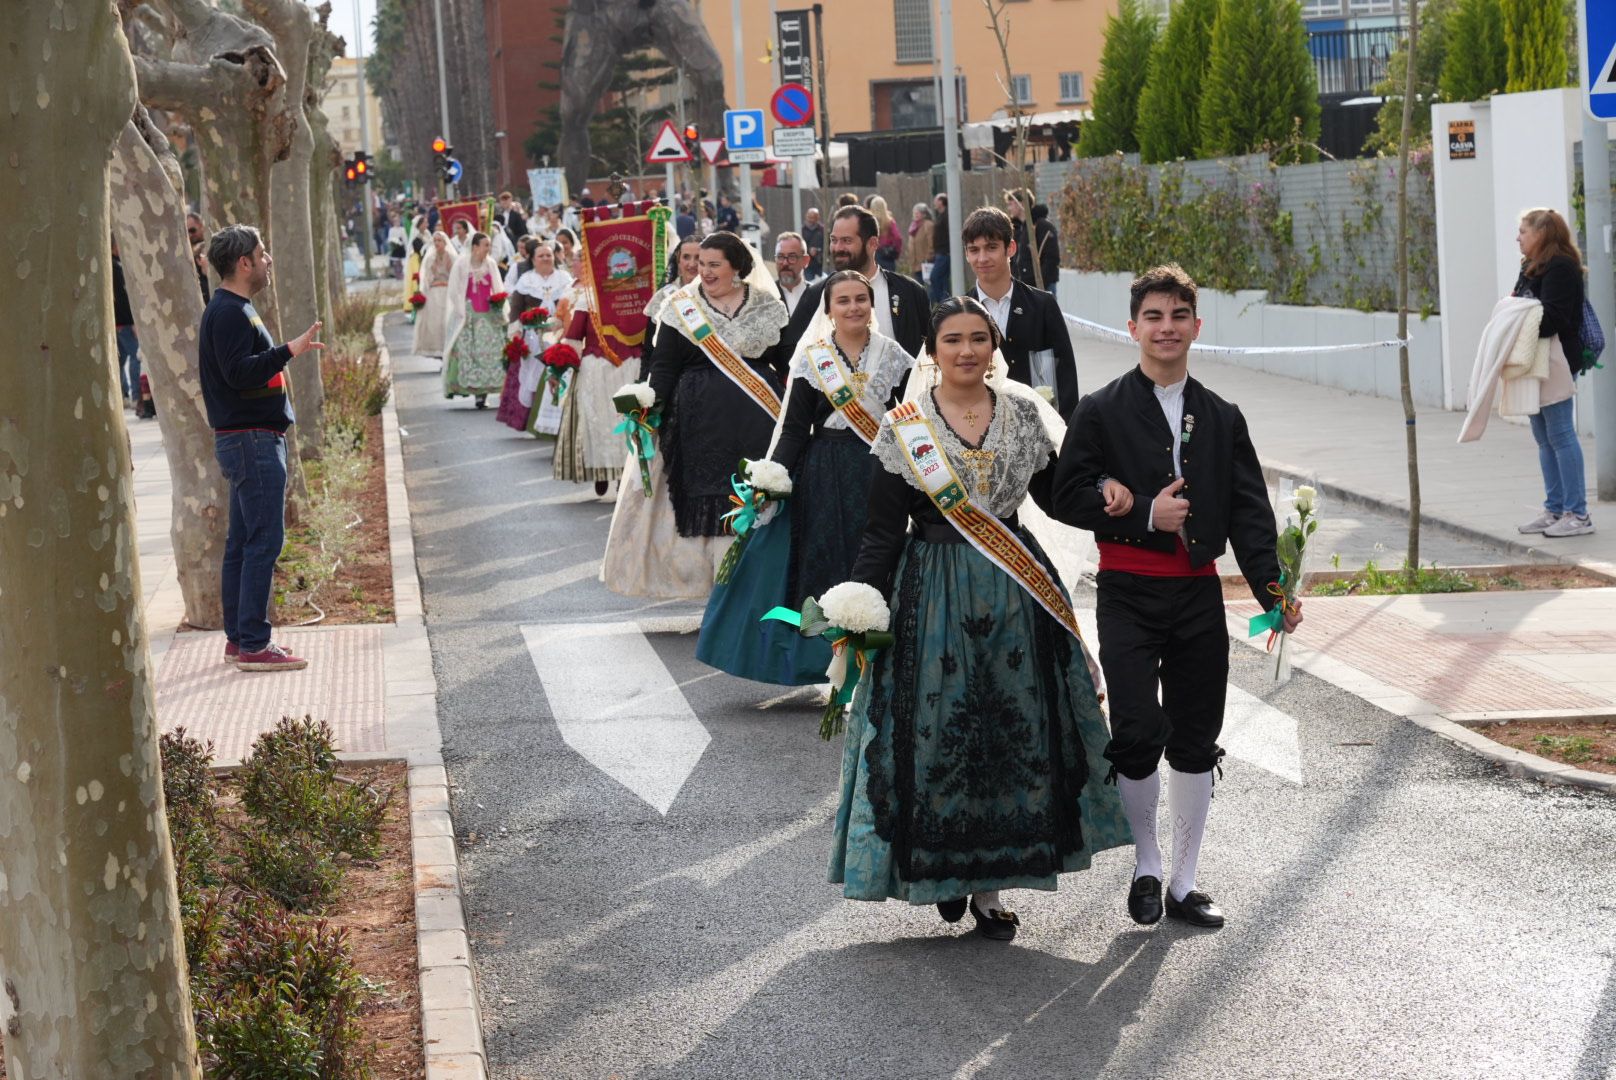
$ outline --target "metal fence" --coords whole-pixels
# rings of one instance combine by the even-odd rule
[[[1406,28],[1389,26],[1368,28],[1323,30],[1309,33],[1308,46],[1314,62],[1321,98],[1348,98],[1372,94],[1376,85],[1386,79],[1388,61],[1406,36]]]

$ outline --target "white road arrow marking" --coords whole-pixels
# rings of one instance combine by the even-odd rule
[[[1303,784],[1297,720],[1251,694],[1231,685],[1228,689],[1224,725],[1219,741],[1229,754],[1269,771],[1297,785]]]
[[[665,816],[709,744],[711,736],[690,708],[679,687],[639,627],[631,623],[573,624],[520,627],[562,738],[577,753]]]

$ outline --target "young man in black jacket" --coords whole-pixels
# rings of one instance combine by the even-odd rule
[[[272,643],[268,613],[274,568],[284,542],[284,504],[287,473],[285,433],[294,420],[283,371],[290,359],[325,346],[318,341],[319,321],[289,343],[276,347],[250,299],[268,285],[273,262],[255,228],[236,224],[213,234],[207,256],[221,282],[204,311],[199,334],[199,376],[210,427],[214,428],[216,457],[231,490],[226,547],[222,567],[222,612],[227,641],[224,659],[247,671],[300,670],[308,663]]]
[[[1165,899],[1165,914],[1204,928],[1222,926],[1225,918],[1207,894],[1196,889],[1196,867],[1218,762],[1229,662],[1223,599],[1214,561],[1230,544],[1254,597],[1267,609],[1277,602],[1267,588],[1279,578],[1274,513],[1242,412],[1187,375],[1187,354],[1200,329],[1196,285],[1178,266],[1151,269],[1132,284],[1129,330],[1140,346],[1140,366],[1083,399],[1072,418],[1056,469],[1053,498],[1056,519],[1094,532],[1100,553],[1097,612],[1101,665],[1107,682],[1112,738],[1106,750],[1136,842],[1136,865],[1127,903],[1134,921],[1151,925],[1163,916],[1162,863],[1156,829],[1160,759],[1169,763],[1168,799],[1174,825],[1172,875]],[[1301,623],[1300,605],[1283,623],[1288,633]]]
[[[1012,276],[1012,268],[1019,256],[1017,241],[1013,238],[1012,219],[997,208],[985,207],[972,212],[963,223],[961,239],[965,258],[976,277],[975,296],[992,315],[1002,334],[1001,348],[1010,378],[1027,385],[1049,387],[1055,394],[1054,406],[1064,418],[1075,409],[1079,396],[1074,352],[1061,310],[1053,294],[1033,286],[1027,280]]]

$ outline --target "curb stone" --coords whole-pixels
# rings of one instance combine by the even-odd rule
[[[1421,526],[1435,528],[1455,538],[1496,548],[1553,564],[1572,565],[1616,581],[1616,564],[1593,558],[1581,557],[1567,549],[1545,548],[1505,536],[1497,535],[1422,511]],[[1311,470],[1265,458],[1261,464],[1265,479],[1272,482],[1281,477],[1311,484],[1329,498],[1397,516],[1406,516],[1410,510],[1405,502],[1371,495],[1345,487]]]
[[[395,395],[390,392],[381,412],[396,625],[384,653],[388,742],[391,749],[375,753],[342,755],[344,760],[405,761],[409,766],[407,784],[410,814],[421,1020],[426,1080],[487,1080],[487,1067],[475,970],[472,963],[437,711],[437,688],[426,629],[404,473]],[[387,312],[378,314],[371,328],[384,374],[394,374],[383,328]]]
[[[1297,647],[1292,655],[1292,667],[1329,683],[1385,711],[1393,713],[1477,755],[1497,763],[1511,776],[1558,786],[1579,787],[1616,796],[1616,775],[1580,769],[1500,744],[1453,718],[1458,717],[1477,724],[1505,718],[1510,714],[1443,713],[1440,708],[1321,652]],[[1535,713],[1543,719],[1566,720],[1599,720],[1611,717],[1610,707],[1586,710],[1556,710],[1552,717]],[[1229,614],[1227,624],[1231,636],[1249,648],[1261,651],[1263,646],[1245,636],[1245,618]]]

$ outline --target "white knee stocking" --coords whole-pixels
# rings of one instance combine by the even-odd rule
[[[1134,877],[1153,876],[1159,879],[1163,876],[1162,862],[1157,833],[1158,804],[1160,793],[1160,773],[1159,768],[1144,779],[1133,780],[1119,774],[1116,780],[1125,814],[1135,838],[1136,862]]]
[[[1213,790],[1213,775],[1211,771],[1200,773],[1184,773],[1169,768],[1168,801],[1173,820],[1173,844],[1172,875],[1169,890],[1175,900],[1180,900],[1196,887],[1196,870]]]

